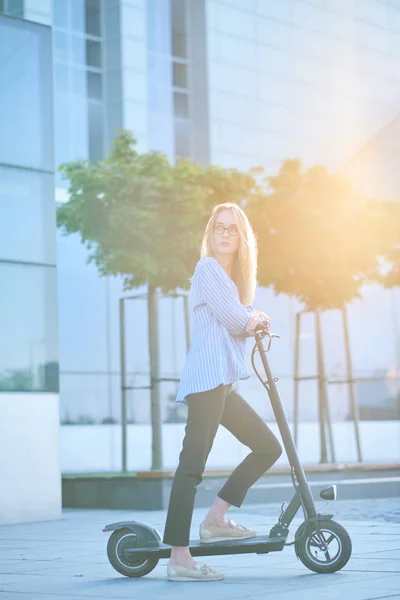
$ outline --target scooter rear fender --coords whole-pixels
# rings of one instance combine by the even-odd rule
[[[159,531],[151,525],[142,522],[132,521],[123,521],[110,524],[105,526],[102,531],[105,532],[109,532],[123,529],[127,529],[133,532],[136,537],[136,547],[146,547],[155,542],[160,543],[162,539]]]

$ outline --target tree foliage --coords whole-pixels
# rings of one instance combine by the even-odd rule
[[[199,257],[201,240],[208,217],[213,206],[228,199],[239,202],[250,193],[255,184],[252,174],[244,174],[234,169],[224,169],[213,166],[202,166],[182,159],[172,166],[166,156],[158,152],[139,154],[135,148],[136,142],[129,132],[121,131],[114,141],[109,156],[103,161],[93,164],[88,161],[71,162],[61,166],[65,176],[69,181],[69,201],[57,210],[57,222],[65,234],[78,233],[89,251],[89,261],[94,262],[101,274],[123,275],[125,288],[130,289],[146,284],[154,285],[165,292],[188,287],[188,280]]]
[[[65,234],[78,233],[89,251],[89,261],[94,262],[101,274],[123,275],[126,290],[148,284],[167,292],[186,287],[199,257],[201,239],[212,208],[217,204],[229,200],[237,203],[245,209],[258,236],[259,252],[259,285],[273,287],[276,292],[289,294],[303,301],[308,309],[340,307],[359,295],[361,285],[368,280],[378,280],[388,286],[399,284],[400,234],[399,204],[368,200],[355,194],[348,181],[318,166],[305,170],[298,160],[286,160],[277,175],[266,177],[261,168],[244,172],[212,166],[202,166],[183,159],[172,165],[166,156],[158,152],[139,154],[136,150],[136,142],[129,132],[122,130],[115,139],[108,158],[96,164],[85,161],[67,163],[61,168],[69,182],[70,200],[58,209],[57,220]],[[384,277],[380,271],[382,260],[391,268]]]
[[[272,286],[277,293],[285,293],[296,297],[305,303],[308,310],[338,308],[360,295],[360,285],[376,275],[379,265],[379,255],[386,249],[385,232],[388,226],[387,207],[378,201],[368,200],[355,194],[348,181],[335,174],[329,174],[324,167],[318,166],[308,169],[303,169],[299,160],[288,160],[283,163],[278,175],[267,178],[265,192],[254,196],[247,212],[256,229],[259,246],[259,283],[263,286]]]

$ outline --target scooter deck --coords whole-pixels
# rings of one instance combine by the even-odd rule
[[[286,541],[286,537],[277,537],[273,538],[267,535],[259,535],[254,537],[241,540],[230,540],[221,542],[207,543],[202,543],[198,540],[190,540],[189,545],[192,556],[204,556],[253,553],[260,554],[283,550]],[[151,556],[155,558],[169,558],[172,547],[161,542],[145,548],[131,549],[126,548],[124,551],[130,560],[141,559]]]

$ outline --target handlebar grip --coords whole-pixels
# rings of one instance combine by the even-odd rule
[[[269,331],[269,326],[268,321],[263,321],[256,327],[255,332],[259,331],[263,331],[264,330]]]

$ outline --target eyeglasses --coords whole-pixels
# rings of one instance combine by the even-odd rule
[[[226,227],[222,225],[216,225],[214,228],[214,232],[218,235],[223,235],[225,231],[226,230],[227,230],[229,235],[232,236],[237,236],[239,232],[239,231],[236,225],[231,225],[227,227]]]

